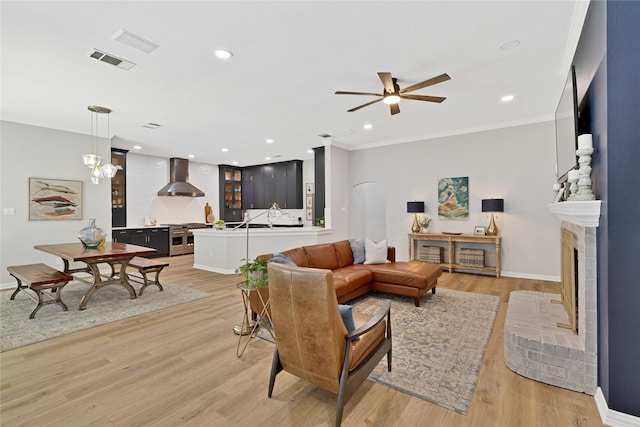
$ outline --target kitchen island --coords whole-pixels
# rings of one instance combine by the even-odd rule
[[[194,268],[225,274],[232,274],[238,266],[242,264],[242,259],[246,258],[247,252],[247,231],[245,227],[236,230],[228,229],[219,230],[209,229],[193,230],[195,243],[194,260]],[[274,253],[297,247],[329,242],[333,241],[332,229],[317,227],[284,228],[276,227],[272,228],[249,228],[248,252],[250,260],[261,254]]]

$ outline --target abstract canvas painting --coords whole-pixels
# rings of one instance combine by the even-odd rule
[[[446,219],[461,220],[468,219],[469,215],[469,201],[468,197],[469,177],[455,177],[453,178],[443,178],[439,180],[438,187],[438,214],[439,218]]]
[[[82,219],[82,181],[62,180],[38,178],[29,178],[29,220],[75,220]]]

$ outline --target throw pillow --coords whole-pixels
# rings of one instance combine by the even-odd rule
[[[270,260],[270,262],[278,263],[291,266],[296,266],[296,265],[291,259],[284,255],[280,253],[275,253]]]
[[[365,244],[363,239],[351,239],[349,240],[351,247],[352,251],[354,260],[353,264],[363,264],[365,260]]]
[[[356,328],[355,323],[353,317],[352,306],[339,304],[338,306],[344,323],[348,333],[354,332]],[[354,340],[356,341],[359,340],[359,337]]]
[[[376,243],[368,239],[365,239],[365,260],[364,264],[383,264],[387,262],[387,241],[386,239]]]

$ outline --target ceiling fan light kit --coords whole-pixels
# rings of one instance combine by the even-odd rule
[[[350,91],[336,91],[335,94],[375,96],[380,98],[375,100],[350,109],[348,112],[353,112],[365,107],[381,101],[390,106],[390,113],[393,115],[400,113],[398,102],[402,99],[416,100],[439,103],[443,102],[447,98],[443,97],[420,95],[413,95],[408,93],[449,80],[450,76],[445,73],[400,90],[397,80],[388,72],[378,72],[378,75],[383,84],[384,88],[383,93],[356,92]]]

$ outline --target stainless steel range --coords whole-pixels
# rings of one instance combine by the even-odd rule
[[[194,229],[209,228],[209,225],[202,223],[186,223],[184,224],[162,224],[169,227],[170,232],[169,240],[169,255],[171,256],[187,254],[194,254],[194,238],[191,230]]]

